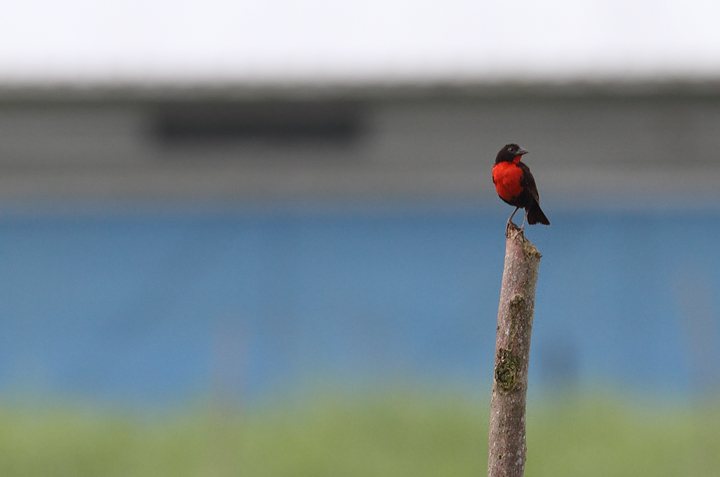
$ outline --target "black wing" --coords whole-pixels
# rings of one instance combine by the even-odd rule
[[[528,195],[528,199],[531,199],[538,203],[539,203],[539,195],[536,184],[534,178],[527,165],[521,162],[518,164],[521,168],[523,172],[523,176],[522,183],[524,193]]]

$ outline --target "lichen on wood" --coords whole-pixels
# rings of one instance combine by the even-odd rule
[[[501,348],[498,352],[496,359],[497,364],[495,368],[495,381],[497,382],[499,390],[506,393],[511,392],[515,389],[517,382],[518,375],[521,365],[519,357],[512,354],[509,350]]]

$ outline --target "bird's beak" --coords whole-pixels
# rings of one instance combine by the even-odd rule
[[[528,153],[530,151],[528,151],[523,148],[521,146],[517,153],[517,155],[523,155]]]

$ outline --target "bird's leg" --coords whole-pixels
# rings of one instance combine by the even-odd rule
[[[520,228],[521,233],[524,232],[524,229],[527,218],[528,213],[526,207],[525,212],[523,222],[521,227]]]
[[[510,224],[512,223],[512,219],[515,214],[519,208],[520,207],[516,207],[516,208],[511,215],[508,220],[506,226],[506,236],[508,235],[510,228]]]
[[[519,208],[520,207],[516,207],[516,208],[513,212],[509,218],[507,222],[508,227],[509,225],[512,221],[512,219],[515,214]]]

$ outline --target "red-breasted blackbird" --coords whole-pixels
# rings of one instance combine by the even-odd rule
[[[492,173],[493,182],[500,198],[508,204],[516,207],[508,220],[508,226],[519,208],[525,208],[525,216],[521,229],[524,230],[525,221],[532,225],[538,223],[550,225],[549,221],[541,209],[539,203],[539,196],[535,181],[529,169],[521,160],[522,156],[529,152],[516,144],[508,144],[501,149],[496,158]]]

